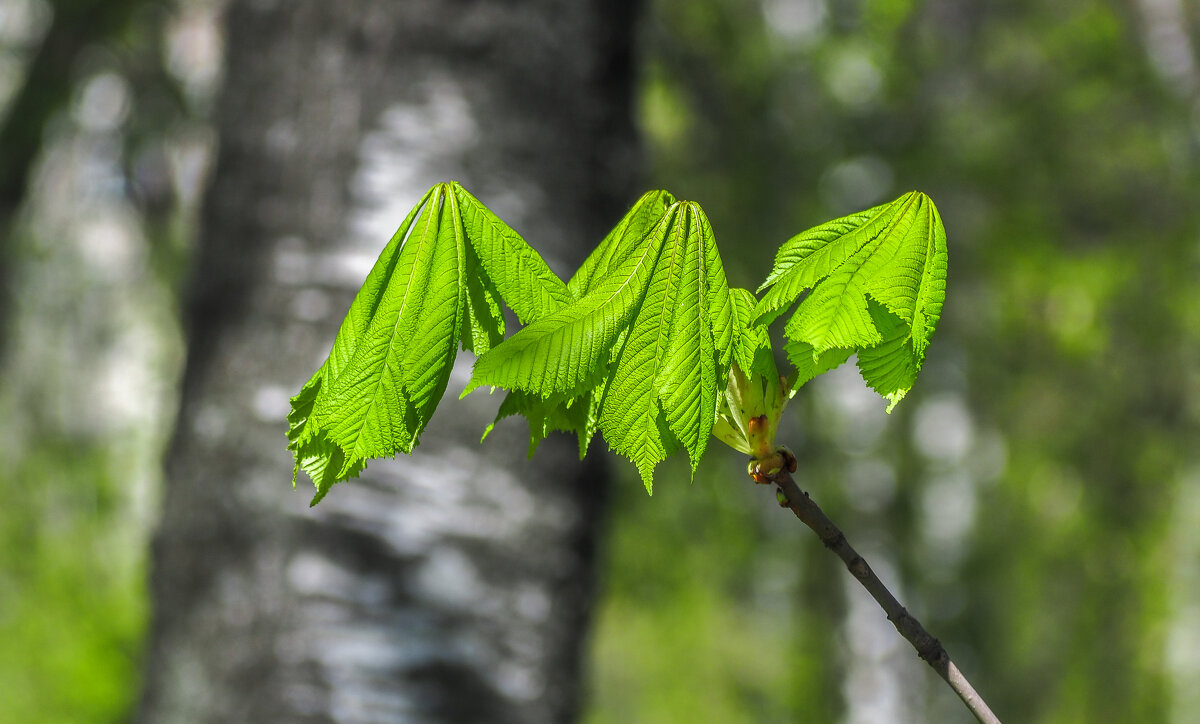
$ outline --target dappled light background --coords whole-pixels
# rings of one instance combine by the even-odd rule
[[[651,158],[650,181],[703,204],[714,226],[732,284],[754,288],[780,242],[821,221],[920,189],[938,203],[949,235],[950,275],[942,322],[917,385],[891,416],[849,364],[808,384],[791,403],[779,436],[800,458],[799,479],[904,602],[945,645],[1002,718],[1014,722],[1193,722],[1200,706],[1200,7],[1186,0],[859,0],[650,0],[640,23],[639,120]],[[100,4],[113,22],[73,16],[85,3],[0,0],[0,345],[0,494],[0,712],[20,722],[112,722],[127,716],[136,699],[144,629],[146,544],[158,505],[162,451],[173,422],[182,352],[178,299],[214,138],[206,120],[221,77],[221,40],[214,0],[117,0]],[[588,722],[958,722],[968,715],[816,538],[746,477],[741,455],[714,444],[691,484],[682,459],[661,466],[652,499],[623,462],[609,518],[600,608],[591,647]],[[12,114],[44,44],[61,28],[91,32],[62,87],[37,86],[63,100],[46,114]],[[42,140],[19,199],[7,184],[31,136]]]
[[[5,502],[0,514],[0,709],[5,720],[31,722],[112,722],[127,716],[136,695],[147,606],[144,579],[147,539],[158,505],[162,452],[173,421],[177,377],[182,358],[177,296],[212,138],[204,117],[216,86],[221,51],[211,3],[122,0],[106,3],[52,3],[41,0],[0,0],[0,289],[2,372],[0,379],[0,490]],[[68,52],[78,53],[73,67],[55,67]]]
[[[937,201],[949,234],[950,272],[942,323],[917,386],[889,417],[850,364],[813,382],[793,399],[781,437],[801,458],[798,478],[951,653],[1006,722],[1191,722],[1200,710],[1200,321],[1200,78],[1197,71],[1198,5],[1177,0],[1016,2],[764,0],[658,1],[644,24],[641,119],[654,159],[654,181],[706,206],[733,283],[750,286],[765,276],[777,245],[817,222],[921,189]],[[967,721],[967,713],[814,538],[744,478],[736,455],[712,449],[693,486],[663,479],[649,502],[630,484],[621,485],[595,660],[595,721]]]

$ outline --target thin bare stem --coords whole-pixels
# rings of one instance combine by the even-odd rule
[[[797,517],[817,534],[825,546],[841,558],[849,571],[881,606],[897,630],[915,649],[919,657],[927,662],[949,685],[981,724],[1002,724],[983,699],[953,662],[941,643],[924,629],[921,623],[908,612],[876,575],[867,562],[848,542],[844,534],[824,513],[808,494],[798,487],[787,468],[783,468],[766,476],[768,481],[778,486],[778,498],[781,505],[790,508]]]

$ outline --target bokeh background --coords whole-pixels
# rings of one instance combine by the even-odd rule
[[[918,385],[890,417],[850,365],[817,379],[794,398],[780,436],[800,457],[802,482],[916,615],[940,638],[1002,718],[1015,722],[1194,722],[1200,712],[1200,6],[1189,0],[648,0],[639,22],[638,121],[650,159],[649,182],[703,203],[716,231],[732,284],[754,288],[782,240],[819,222],[920,188],[936,200],[949,233],[951,263],[945,315]],[[219,4],[206,0],[0,0],[0,502],[0,711],[13,722],[125,721],[136,701],[147,619],[146,560],[162,485],[161,461],[175,412],[184,350],[179,300],[215,139],[208,119],[222,76]],[[683,460],[665,464],[651,499],[626,464],[617,465],[589,673],[588,722],[963,722],[961,707],[808,531],[745,478],[740,455],[714,446],[690,486]]]

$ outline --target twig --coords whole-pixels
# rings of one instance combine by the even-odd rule
[[[785,465],[777,471],[772,470],[763,478],[778,486],[777,496],[781,505],[790,508],[797,517],[817,534],[825,546],[841,558],[850,572],[881,606],[897,630],[915,649],[919,657],[927,662],[949,685],[981,724],[1002,724],[998,718],[954,663],[940,642],[925,630],[921,623],[904,608],[866,562],[848,542],[844,534],[808,495],[798,487]]]

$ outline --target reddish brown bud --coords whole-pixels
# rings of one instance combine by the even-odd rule
[[[748,422],[748,430],[750,435],[755,435],[762,434],[767,428],[768,420],[766,415],[762,415],[752,418]]]

